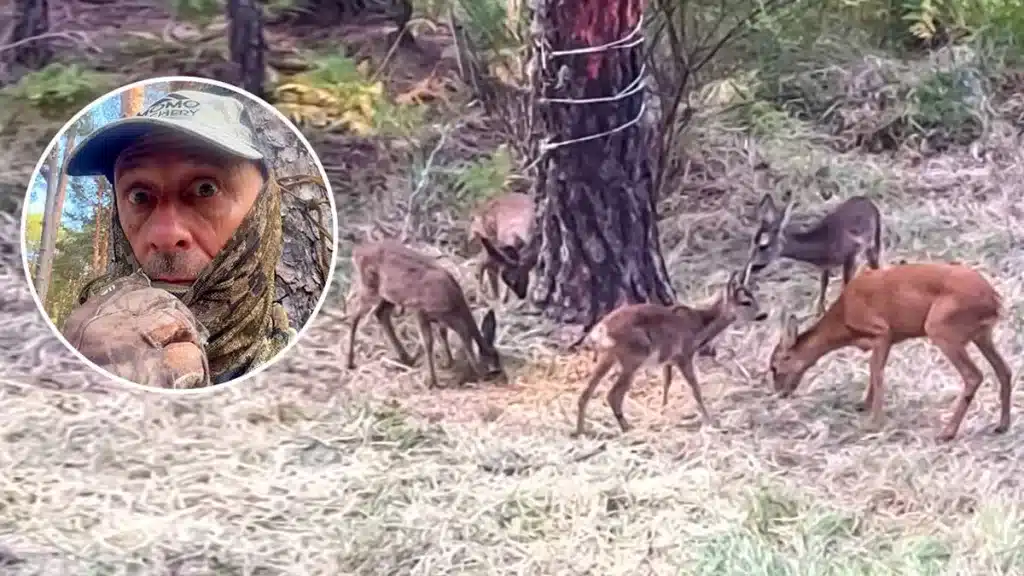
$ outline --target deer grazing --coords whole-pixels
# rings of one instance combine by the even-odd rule
[[[939,440],[948,441],[953,439],[983,379],[982,373],[968,355],[966,344],[973,342],[994,370],[999,386],[1001,409],[999,422],[993,432],[1003,434],[1010,426],[1011,371],[994,345],[993,331],[1001,316],[1001,297],[988,281],[977,271],[959,264],[939,263],[911,263],[864,271],[854,277],[824,314],[806,331],[799,333],[795,318],[784,314],[781,337],[771,356],[770,365],[774,388],[783,397],[789,397],[799,384],[805,372],[827,353],[850,346],[871,352],[869,384],[857,411],[870,410],[872,425],[880,424],[884,388],[883,373],[891,347],[905,340],[926,337],[948,358],[963,380],[963,388],[951,419],[938,435]]]
[[[427,256],[410,248],[395,240],[386,239],[357,245],[352,252],[352,261],[356,274],[345,308],[352,307],[347,367],[354,370],[354,351],[357,329],[362,318],[372,310],[400,361],[410,367],[414,362],[397,337],[391,319],[396,306],[415,314],[429,370],[428,389],[438,388],[433,353],[433,338],[432,325],[438,325],[443,351],[450,366],[454,361],[448,340],[448,329],[456,333],[464,348],[471,368],[478,378],[505,377],[500,358],[494,346],[496,323],[494,311],[488,310],[478,328],[461,287],[450,273]],[[478,357],[474,358],[472,343],[477,345]]]
[[[871,200],[863,196],[851,197],[840,204],[809,228],[799,229],[788,225],[795,200],[790,198],[780,211],[770,194],[764,194],[757,208],[759,223],[750,245],[749,260],[752,272],[759,273],[779,257],[800,261],[813,265],[821,270],[820,293],[817,305],[818,316],[824,313],[827,290],[832,269],[842,267],[843,286],[847,285],[857,269],[858,257],[863,253],[871,269],[879,269],[882,246],[881,241],[881,216],[878,208]]]
[[[469,226],[470,240],[478,239],[483,247],[475,262],[477,283],[484,292],[485,278],[489,283],[492,296],[506,303],[510,289],[521,299],[525,298],[531,269],[536,259],[536,255],[524,258],[523,252],[531,237],[534,217],[534,203],[530,195],[519,193],[508,193],[489,200],[475,210]],[[502,282],[499,288],[498,280],[499,274]]]
[[[704,404],[694,369],[693,358],[697,350],[712,340],[738,319],[762,321],[766,316],[747,285],[749,266],[742,275],[732,273],[718,298],[707,307],[695,307],[679,304],[672,306],[645,303],[623,306],[609,313],[589,332],[587,339],[597,354],[597,365],[578,401],[578,418],[574,437],[583,434],[586,406],[600,381],[617,363],[622,369],[607,396],[607,401],[622,431],[627,432],[631,427],[623,415],[622,404],[637,371],[649,365],[661,365],[663,373],[663,406],[667,403],[673,364],[679,369],[690,388],[704,423],[710,425],[714,423]]]

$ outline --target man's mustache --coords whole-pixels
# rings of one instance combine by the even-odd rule
[[[158,252],[150,255],[150,259],[142,265],[143,271],[152,279],[162,278],[194,280],[199,276],[205,266],[201,259],[189,253],[177,252]]]

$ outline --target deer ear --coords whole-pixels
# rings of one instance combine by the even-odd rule
[[[771,221],[775,219],[777,211],[774,201],[770,193],[765,193],[759,203],[757,209],[758,214],[761,219],[765,221]]]
[[[744,267],[741,276],[739,280],[741,285],[745,287],[749,287],[750,275],[752,271],[752,261],[748,261]]]
[[[791,347],[796,341],[798,334],[798,326],[797,319],[791,313],[784,313],[783,316],[782,341],[786,347]]]
[[[731,272],[725,287],[726,295],[727,298],[732,296],[736,291],[739,286],[738,277],[738,273],[734,271]]]
[[[493,309],[488,309],[483,318],[481,324],[481,333],[485,341],[489,344],[493,345],[496,334],[496,317]]]
[[[510,260],[508,252],[504,249],[499,249],[492,244],[486,237],[479,237],[481,244],[490,257],[503,263],[508,266],[513,266],[517,264],[517,260]],[[513,253],[518,256],[517,252]]]
[[[785,206],[783,210],[782,216],[780,220],[780,230],[785,227],[788,223],[792,214],[793,208],[795,203],[795,199],[793,199],[791,193],[787,192],[787,201]]]

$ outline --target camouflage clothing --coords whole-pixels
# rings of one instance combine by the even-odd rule
[[[152,287],[133,256],[132,249],[120,225],[115,201],[112,209],[111,240],[113,263],[108,273],[86,285],[79,298],[80,307],[70,315],[63,330],[73,345],[89,358],[119,376],[141,384],[166,387],[202,387],[236,378],[273,358],[295,335],[282,306],[275,302],[275,268],[282,252],[281,191],[275,180],[269,177],[251,209],[226,245],[188,289]],[[178,345],[186,342],[204,352],[203,377],[191,353]],[[170,367],[167,373],[157,376],[151,374],[157,365]],[[162,322],[177,323],[175,328],[163,327]],[[179,376],[187,369],[188,378]],[[185,366],[174,366],[172,360]]]

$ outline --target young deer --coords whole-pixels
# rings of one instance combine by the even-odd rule
[[[400,361],[410,367],[414,362],[397,337],[391,319],[396,306],[412,311],[416,316],[429,370],[428,389],[438,388],[433,353],[433,324],[437,324],[444,354],[449,365],[454,362],[448,340],[448,330],[455,332],[462,344],[471,367],[478,378],[505,377],[499,355],[494,346],[496,323],[494,310],[487,310],[478,329],[463,292],[457,281],[431,258],[394,240],[387,239],[358,244],[352,251],[352,260],[356,275],[347,301],[353,303],[347,363],[348,369],[355,369],[354,349],[358,325],[362,318],[372,310]],[[472,343],[477,345],[478,357],[474,358]]]
[[[774,389],[783,397],[789,397],[799,384],[805,372],[827,353],[850,346],[871,352],[869,385],[857,411],[870,409],[873,426],[880,424],[883,390],[883,370],[892,346],[909,339],[927,337],[949,359],[962,378],[964,387],[951,420],[937,437],[945,442],[955,437],[964,416],[983,379],[983,375],[967,353],[966,344],[973,342],[994,370],[1000,387],[1001,413],[996,433],[1005,432],[1010,426],[1011,371],[993,343],[993,329],[1000,319],[1001,297],[980,273],[963,265],[943,263],[911,263],[863,272],[854,277],[824,314],[806,331],[799,333],[795,318],[784,314],[782,335],[770,358]]]
[[[713,424],[713,420],[706,410],[693,366],[693,358],[696,351],[712,340],[737,319],[762,321],[768,314],[761,311],[757,301],[747,285],[748,267],[742,275],[732,273],[720,296],[707,307],[693,307],[679,304],[672,306],[643,303],[624,306],[609,313],[590,332],[587,339],[597,353],[597,365],[578,401],[578,418],[574,437],[583,434],[586,406],[599,383],[615,364],[620,364],[621,372],[607,395],[607,401],[622,431],[627,432],[631,427],[624,417],[622,409],[623,400],[638,370],[649,365],[661,365],[663,373],[663,406],[667,403],[672,374],[672,364],[678,368],[689,385],[704,423]]]
[[[522,253],[529,242],[532,231],[534,216],[534,204],[530,195],[519,193],[508,193],[489,200],[474,211],[469,230],[470,239],[478,239],[483,247],[475,262],[477,281],[483,293],[486,276],[493,296],[507,303],[510,288],[521,299],[525,298],[533,259],[522,263]],[[498,284],[499,273],[503,284]]]
[[[825,311],[825,302],[831,271],[837,267],[842,267],[843,286],[847,285],[856,271],[858,256],[863,252],[870,267],[878,270],[881,254],[881,217],[877,206],[868,198],[861,196],[852,197],[841,203],[812,226],[802,230],[788,225],[795,200],[789,199],[782,210],[777,207],[770,194],[765,194],[758,205],[759,225],[751,241],[749,259],[752,272],[759,273],[780,256],[814,265],[821,270],[820,291],[816,312],[820,315]]]

